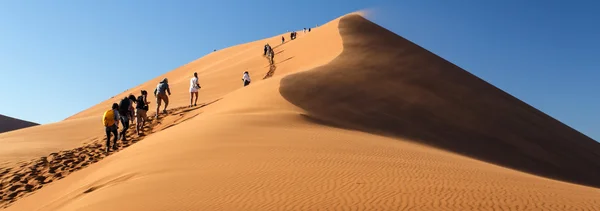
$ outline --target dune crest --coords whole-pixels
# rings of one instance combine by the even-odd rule
[[[347,127],[373,133],[387,134],[434,146],[485,161],[552,178],[600,187],[600,144],[462,69],[409,41],[357,15],[349,15],[340,20],[340,29],[344,42],[344,52],[330,63],[310,71],[287,76],[282,80],[281,93],[287,100],[306,110],[314,117]]]
[[[397,108],[401,113],[420,102],[429,102],[427,96],[409,95],[411,90],[419,93],[419,85],[401,93],[413,103],[395,104],[397,93],[381,92],[384,87],[396,88],[397,84],[386,68],[377,68],[403,61],[418,67],[413,60],[425,53],[419,53],[407,59],[399,59],[402,52],[393,51],[399,39],[396,35],[383,33],[377,26],[356,15],[348,15],[330,22],[306,34],[299,32],[298,39],[280,44],[281,35],[217,51],[129,90],[134,93],[141,89],[152,90],[159,78],[168,77],[174,91],[171,101],[173,108],[189,104],[187,88],[191,73],[198,72],[202,88],[199,102],[208,104],[184,117],[173,116],[164,119],[177,125],[157,125],[157,130],[143,140],[46,186],[34,193],[16,202],[6,210],[291,210],[402,210],[409,209],[432,210],[560,210],[593,209],[600,206],[598,189],[549,179],[498,166],[449,151],[417,143],[410,137],[401,138],[385,125],[378,132],[372,127],[387,114],[394,118],[399,116],[386,108]],[[113,101],[108,100],[70,118],[64,122],[82,121],[99,121],[99,113]],[[268,42],[274,47],[276,69],[271,68],[262,54],[262,46]],[[249,86],[242,88],[241,75],[247,69],[253,80]],[[373,112],[354,101],[363,101],[384,113]],[[426,82],[419,77],[401,74],[417,84]],[[374,41],[372,33],[389,42],[384,45]],[[444,67],[446,63],[431,55],[435,65]],[[408,121],[414,121],[421,113],[415,113]],[[426,76],[442,75],[435,70]],[[416,47],[399,49],[414,52]],[[114,97],[118,99],[129,93],[125,92]],[[370,85],[362,91],[358,85]]]

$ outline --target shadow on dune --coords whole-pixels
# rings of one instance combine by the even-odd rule
[[[350,15],[341,19],[339,29],[343,39],[344,51],[336,59],[324,66],[284,77],[281,82],[280,92],[285,99],[308,112],[311,120],[341,127],[402,138],[448,150],[484,161],[543,176],[591,186],[600,187],[600,144],[449,62],[407,40],[357,15]]]

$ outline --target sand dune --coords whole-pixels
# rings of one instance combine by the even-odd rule
[[[186,106],[188,81],[192,72],[198,71],[202,88],[199,101],[207,105],[187,112],[165,116],[160,124],[152,124],[152,134],[134,144],[71,173],[63,179],[46,184],[42,188],[12,204],[7,210],[322,210],[327,209],[358,210],[591,210],[600,208],[600,189],[545,178],[507,168],[512,167],[526,171],[596,185],[594,161],[599,151],[590,140],[517,100],[439,58],[355,15],[349,15],[326,24],[307,34],[299,33],[298,39],[278,46],[279,36],[217,51],[130,90],[136,93],[141,89],[152,90],[157,82],[166,75],[171,82],[173,108]],[[64,123],[76,121],[89,122],[99,126],[72,125],[72,129],[101,133],[100,115],[111,103],[129,93],[125,92],[69,118]],[[494,151],[477,140],[506,151],[506,155],[520,161],[529,155],[535,164],[546,158],[558,167],[517,166],[511,160],[477,154],[470,147],[495,155]],[[276,47],[275,68],[269,67],[262,53],[262,46],[267,42]],[[248,68],[254,81],[250,86],[241,88],[241,73]],[[62,143],[59,136],[50,134],[45,137],[51,142]],[[447,92],[454,93],[465,102],[459,105]],[[556,146],[564,147],[566,141],[576,146],[565,147],[565,151],[555,151]],[[524,132],[538,130],[558,136]],[[26,137],[31,134],[23,133],[6,138]],[[533,143],[547,150],[536,152]],[[496,121],[483,122],[478,115]],[[499,143],[513,144],[513,149],[504,146]],[[489,93],[484,100],[479,92]],[[455,142],[457,147],[449,147],[447,143]],[[568,157],[563,153],[580,153]],[[486,111],[496,112],[491,117]],[[587,166],[588,172],[580,171]]]
[[[24,128],[39,125],[36,123],[13,118],[8,116],[0,115],[0,133],[16,130]]]
[[[312,116],[351,128],[397,136],[424,143],[498,164],[554,178],[600,187],[600,144],[463,70],[426,50],[358,16],[350,16],[340,23],[340,31],[344,40],[344,52],[329,64],[313,70],[289,76],[282,81],[281,92],[286,99],[309,112]]]

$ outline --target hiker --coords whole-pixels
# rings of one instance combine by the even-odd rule
[[[275,54],[273,50],[271,48],[269,57],[270,59],[270,64],[273,65],[274,63],[274,54]]]
[[[165,78],[156,86],[158,87],[154,90],[154,94],[156,98],[157,103],[156,114],[155,118],[158,118],[159,113],[159,109],[161,105],[161,101],[164,101],[165,105],[163,111],[164,114],[168,113],[167,112],[167,108],[169,101],[167,94],[168,93],[169,97],[171,94],[170,89],[168,84],[168,80],[169,79]]]
[[[268,45],[267,43],[264,47],[263,57],[264,55],[265,57],[268,50]]]
[[[294,32],[291,32],[290,35],[290,40],[294,40]]]
[[[131,110],[132,110],[132,105],[136,100],[135,96],[133,95],[128,95],[130,96],[124,98],[119,102],[118,107],[118,111],[121,121],[123,128],[120,133],[120,138],[123,142],[127,141],[126,134],[129,127],[130,121],[133,117]]]
[[[105,127],[105,132],[107,137],[106,144],[106,152],[107,154],[110,150],[110,142],[111,134],[113,134],[113,149],[117,150],[116,143],[118,139],[118,129],[119,113],[117,109],[119,107],[117,103],[113,103],[112,108],[106,111],[105,112],[103,116],[103,123]]]
[[[196,72],[195,71],[193,75],[194,77],[190,79],[190,107],[192,107],[192,103],[193,101],[193,106],[196,106],[197,104],[198,96],[198,92],[201,87],[200,86],[198,82],[198,77]],[[195,96],[195,101],[194,98],[194,94]]]
[[[129,118],[130,122],[130,124],[133,124],[135,120],[135,116],[136,116],[134,104],[136,101],[136,100],[135,96],[131,95],[129,95],[134,97],[129,99],[132,99],[130,105],[128,109],[129,109],[130,117],[132,118]]]
[[[308,28],[308,32],[311,32],[311,28]]]
[[[303,28],[303,33],[306,33],[306,28]]]
[[[149,110],[149,106],[148,106],[150,102],[147,101],[147,91],[143,90],[141,90],[141,95],[137,97],[136,104],[135,112],[136,122],[136,131],[138,135],[142,134],[143,132],[143,128],[146,122],[147,118],[147,111]]]
[[[248,71],[246,71],[243,73],[243,77],[242,79],[244,83],[244,87],[250,84],[251,81]]]
[[[281,37],[282,41],[282,45],[285,41],[285,40],[284,36]]]

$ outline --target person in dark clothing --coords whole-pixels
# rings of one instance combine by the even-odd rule
[[[263,55],[266,56],[266,54],[269,48],[268,49],[268,45],[267,43],[264,47],[264,51]]]
[[[285,41],[285,40],[284,36],[281,37],[282,41],[282,45]]]
[[[311,28],[308,28],[308,32],[311,32]]]
[[[141,95],[137,97],[136,104],[136,115],[136,131],[139,135],[143,133],[143,129],[145,122],[146,124],[147,116],[147,112],[149,109],[148,105],[149,103],[147,100],[147,91],[143,90],[141,90]]]
[[[269,59],[270,57],[269,61],[272,66],[274,63],[274,56],[275,54],[273,50],[271,49],[270,48]]]
[[[136,101],[136,99],[134,95],[129,95],[129,96],[122,99],[118,105],[118,109],[122,126],[123,126],[123,128],[120,133],[120,139],[123,141],[127,141],[126,137],[126,133],[129,127],[130,119],[134,117],[133,116],[130,108],[132,107],[132,103]]]

